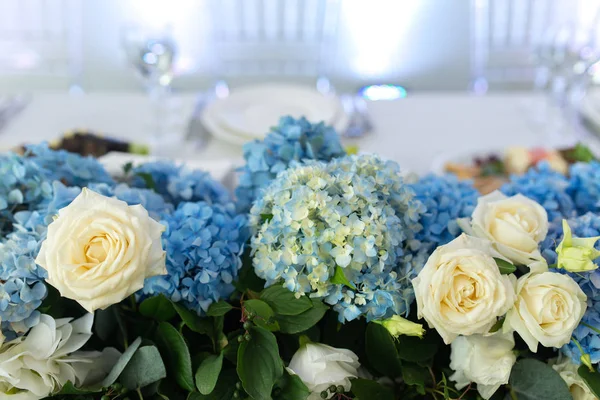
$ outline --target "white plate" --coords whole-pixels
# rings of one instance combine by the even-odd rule
[[[271,84],[243,88],[233,93],[229,97],[217,100],[206,107],[202,115],[202,121],[207,129],[216,137],[231,143],[240,145],[253,139],[262,139],[269,131],[271,127],[277,124],[281,116],[290,115],[294,117],[305,116],[310,122],[317,122],[324,121],[337,127],[342,123],[345,125],[347,118],[343,110],[341,102],[337,97],[324,95],[313,89],[304,86],[277,84]]]
[[[205,171],[210,173],[213,178],[225,185],[228,189],[232,189],[235,183],[235,173],[236,162],[232,160],[212,160],[208,161],[192,160],[183,160],[179,159],[169,160],[163,159],[156,157],[116,152],[111,152],[99,158],[97,158],[111,176],[120,176],[123,172],[123,166],[130,161],[134,167],[144,163],[152,162],[162,160],[175,162],[177,164],[184,164],[188,169]]]

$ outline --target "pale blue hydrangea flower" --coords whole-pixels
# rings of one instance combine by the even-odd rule
[[[582,322],[595,327],[600,327],[600,270],[595,270],[590,272],[568,273],[559,268],[558,272],[566,273],[578,283],[587,296],[587,306]],[[581,324],[574,330],[573,335],[579,342],[586,353],[590,354],[593,363],[600,363],[600,334]],[[600,236],[600,215],[588,213],[582,216],[568,220],[574,236],[579,237],[587,237]],[[556,263],[557,255],[555,249],[562,239],[563,234],[561,221],[555,221],[549,225],[548,235],[541,245],[542,253],[550,265]],[[575,363],[579,363],[580,353],[576,345],[571,342],[561,348],[563,352],[571,357]],[[600,244],[596,244],[596,248],[600,249]]]
[[[197,170],[190,170],[183,166],[176,166],[173,162],[159,161],[143,164],[133,169],[133,173],[134,177],[131,183],[133,187],[142,188],[146,188],[146,183],[141,177],[135,175],[142,173],[150,174],[156,186],[155,190],[168,202],[176,206],[181,202],[195,202],[202,201],[213,204],[224,204],[231,201],[230,195],[226,188],[219,182],[213,179],[208,172]]]
[[[334,158],[344,156],[345,152],[340,144],[339,137],[333,128],[322,123],[312,124],[303,117],[298,119],[287,116],[281,118],[277,126],[273,127],[263,140],[255,140],[244,145],[244,157],[247,163],[240,169],[239,184],[235,191],[238,209],[245,212],[249,210],[253,202],[259,195],[260,190],[268,185],[276,176],[280,172],[288,168],[294,162],[301,162],[307,160],[329,161]]]
[[[519,193],[539,203],[546,209],[550,221],[560,220],[564,218],[570,218],[577,215],[573,201],[567,192],[569,186],[569,182],[565,176],[551,169],[547,162],[541,162],[535,167],[530,169],[524,174],[519,176],[515,175],[510,177],[510,182],[502,186],[501,191],[505,194],[509,196],[515,195]]]
[[[456,220],[460,218],[470,217],[477,202],[479,194],[470,181],[462,181],[453,175],[438,176],[434,175],[428,175],[409,185],[416,194],[416,198],[425,206],[426,212],[422,214],[420,221],[423,228],[416,236],[417,240],[427,245],[428,249],[432,251],[439,246],[446,244],[458,236],[461,232]]]
[[[2,330],[7,332],[8,337],[11,331],[21,333],[36,325],[39,320],[40,312],[36,310],[41,304],[47,293],[47,289],[43,282],[39,281],[33,284],[27,284],[24,279],[15,278],[11,278],[0,284],[0,317],[2,320]]]
[[[573,200],[579,216],[589,212],[594,212],[596,213],[600,211],[600,163],[593,161],[589,163],[576,163],[570,167],[569,186],[567,191]]]
[[[288,169],[279,174],[256,201],[250,212],[250,224],[255,233],[251,241],[254,268],[257,275],[266,280],[266,286],[281,282],[290,290],[300,295],[322,298],[337,311],[341,322],[353,320],[364,314],[368,321],[406,312],[414,297],[410,280],[417,272],[412,255],[420,249],[409,246],[414,240],[414,233],[420,229],[419,220],[424,209],[410,188],[402,182],[396,163],[385,162],[374,156],[352,156],[333,161],[328,164],[315,161]],[[350,284],[332,283],[337,269]]]
[[[236,213],[234,204],[209,204],[205,202],[181,203],[173,214],[164,213],[162,222],[166,227],[162,241],[167,255],[166,264],[168,275],[148,278],[143,288],[138,294],[138,300],[161,293],[176,302],[180,302],[202,316],[212,303],[230,296],[234,289],[233,282],[237,278],[244,246],[249,236],[246,217]]]

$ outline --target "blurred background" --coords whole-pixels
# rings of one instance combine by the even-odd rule
[[[418,172],[445,168],[447,163],[468,157],[458,153],[495,153],[511,145],[553,147],[570,146],[582,140],[594,148],[600,117],[600,23],[599,0],[176,0],[0,0],[0,149],[13,148],[27,142],[60,139],[64,133],[91,133],[137,144],[158,156],[186,159],[223,160],[241,158],[243,142],[263,136],[280,114],[320,118],[335,126],[346,142],[362,151],[376,151]]]

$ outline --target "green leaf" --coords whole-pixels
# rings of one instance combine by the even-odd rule
[[[130,171],[131,171],[133,167],[133,163],[132,162],[128,162],[124,164],[122,168],[123,170],[124,175],[128,175]]]
[[[328,309],[328,307],[319,300],[311,299],[312,307],[306,311],[294,316],[280,315],[276,317],[279,324],[281,332],[291,334],[300,333],[312,327],[322,319]]]
[[[252,321],[259,326],[263,327],[271,331],[275,331],[279,330],[279,326],[278,322],[274,318],[275,314],[272,308],[265,302],[261,300],[255,299],[244,301],[243,305],[245,310],[247,314],[254,314]]]
[[[519,400],[536,400],[540,399],[549,400],[573,400],[568,387],[557,371],[546,363],[533,359],[527,358],[520,360],[514,365],[509,379],[509,383],[513,392],[517,395]]]
[[[580,376],[585,381],[587,385],[596,397],[600,399],[600,373],[597,371],[590,371],[589,368],[582,364],[578,369],[578,373]]]
[[[335,269],[334,275],[330,280],[331,283],[336,284],[341,284],[346,286],[352,289],[356,290],[356,289],[355,285],[348,280],[344,273],[344,269],[339,266],[336,266]]]
[[[407,385],[415,386],[418,393],[425,396],[425,386],[426,380],[430,377],[428,369],[412,364],[402,364],[401,371],[402,369],[402,377],[404,381]]]
[[[273,214],[267,213],[260,215],[261,221],[261,223],[268,222],[273,218]]]
[[[275,400],[306,400],[309,395],[310,395],[310,391],[300,378],[296,375],[291,375],[285,370],[284,373],[280,380],[277,382],[277,386],[278,390],[275,390],[274,396],[273,396]]]
[[[65,385],[64,384],[60,391],[53,393],[53,396],[60,395],[83,395],[97,392],[100,390],[93,390],[95,391],[84,389],[80,389],[74,386],[72,382],[71,381],[67,381]]]
[[[411,362],[422,363],[427,361],[433,358],[437,352],[441,341],[438,334],[433,330],[427,330],[425,335],[422,339],[415,337],[400,335],[396,341],[396,346],[399,358],[402,360]]]
[[[238,378],[237,374],[235,370],[226,370],[228,371],[223,371],[220,375],[215,388],[210,394],[206,395],[196,392],[190,393],[187,399],[190,400],[229,400],[233,399],[233,395],[236,388],[236,383],[238,382]]]
[[[355,396],[355,400],[371,400],[375,399],[380,400],[394,400],[394,394],[392,390],[374,381],[366,379],[356,379],[352,381],[352,385],[351,390]]]
[[[127,388],[131,390],[144,387],[150,384],[158,381],[166,377],[166,370],[161,356],[158,350],[155,346],[146,346],[138,349],[133,356],[120,376],[120,382]]]
[[[214,325],[213,321],[209,318],[204,318],[200,317],[196,314],[188,309],[184,306],[178,303],[173,303],[174,308],[179,315],[182,320],[188,328],[194,332],[211,336],[214,334]]]
[[[247,290],[251,290],[255,292],[259,292],[265,288],[265,281],[257,276],[254,270],[252,263],[252,258],[248,249],[242,257],[242,268],[239,270],[238,279],[235,281],[233,283],[237,290],[241,292],[246,292]]]
[[[212,317],[223,316],[233,308],[230,304],[224,301],[220,301],[215,303],[211,304],[207,311],[207,315]]]
[[[46,287],[47,291],[47,296],[43,301],[39,308],[40,312],[50,315],[55,318],[59,318],[63,316],[64,311],[60,305],[62,298],[59,291],[51,285],[44,283]]]
[[[188,391],[194,391],[195,387],[192,372],[191,359],[188,347],[183,337],[176,328],[166,322],[160,322],[158,329],[157,344],[158,344],[162,354],[167,362],[169,374],[173,376],[181,388]]]
[[[498,319],[496,323],[490,328],[489,333],[494,333],[500,330],[502,327],[505,320],[505,317],[500,317],[502,318]]]
[[[139,310],[142,315],[152,318],[159,321],[167,321],[173,318],[177,313],[173,305],[173,303],[162,294],[152,297],[148,298],[141,303],[139,307]]]
[[[368,360],[375,370],[384,375],[394,378],[401,375],[401,364],[394,340],[387,330],[379,324],[373,323],[369,323],[366,330],[365,337],[365,346]]]
[[[115,305],[103,310],[98,310],[95,312],[94,323],[94,330],[97,336],[103,341],[107,341],[114,337],[114,331],[116,327],[117,323],[116,317],[112,307],[118,307]]]
[[[156,184],[153,177],[150,173],[142,172],[137,172],[135,175],[139,177],[143,180],[146,187],[147,188],[156,192],[157,189]]]
[[[268,303],[277,315],[298,315],[312,308],[311,300],[306,296],[296,298],[294,293],[288,290],[281,285],[273,285],[262,291],[260,295],[260,299]]]
[[[196,386],[201,394],[208,395],[215,389],[223,363],[223,354],[222,352],[217,355],[211,355],[203,360],[195,374]]]
[[[115,364],[112,369],[102,382],[98,386],[98,388],[103,387],[107,387],[111,385],[116,381],[132,358],[134,354],[140,346],[142,340],[138,337],[135,341],[131,343]]]
[[[505,260],[498,258],[494,258],[501,274],[509,274],[513,273],[517,270],[516,266],[510,263]]]
[[[273,387],[283,373],[283,364],[279,354],[279,350],[275,336],[267,330],[258,326],[254,326],[249,331],[251,337],[250,341],[245,341],[241,343],[238,350],[237,369],[238,375],[242,383],[244,389],[252,398],[264,400],[270,400]]]

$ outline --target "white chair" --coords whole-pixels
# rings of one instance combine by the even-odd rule
[[[22,90],[29,87],[53,89],[64,88],[80,84],[82,61],[81,25],[82,21],[82,0],[0,0],[0,87],[4,90]]]

